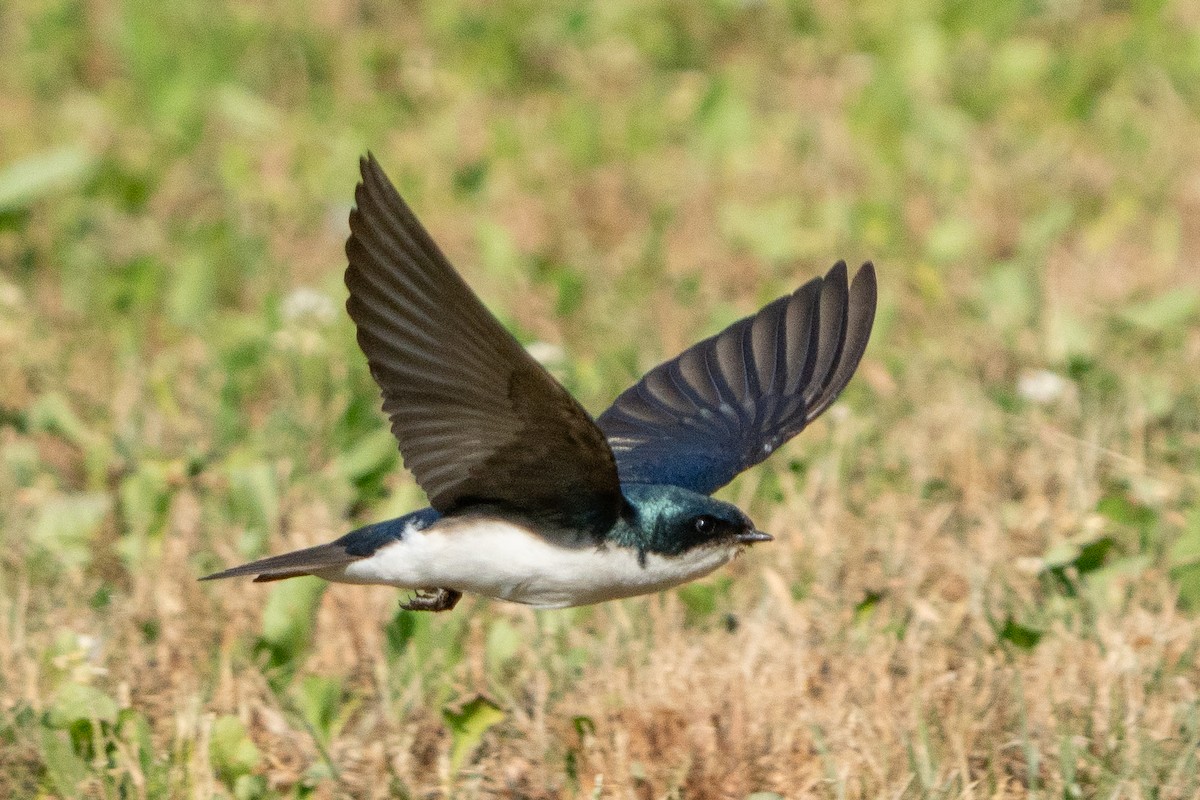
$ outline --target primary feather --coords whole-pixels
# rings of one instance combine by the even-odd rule
[[[708,495],[765,458],[824,411],[849,382],[865,350],[873,322],[877,291],[873,265],[865,263],[848,287],[845,262],[838,262],[824,278],[817,278],[648,372],[638,383],[621,394],[597,420],[615,454],[622,483],[669,484]]]
[[[406,465],[430,498],[433,508],[447,514],[478,505],[496,505],[558,528],[604,532],[615,520],[623,505],[615,462],[605,438],[586,411],[498,322],[454,269],[370,155],[361,163],[362,181],[356,189],[357,208],[351,213],[345,279],[350,295],[346,306],[358,329],[358,341],[383,395],[383,404]]]

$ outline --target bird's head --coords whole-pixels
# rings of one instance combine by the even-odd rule
[[[757,530],[748,516],[732,504],[674,486],[634,484],[622,487],[628,506],[622,538],[631,541],[621,542],[664,555],[677,555],[701,546],[716,546],[735,547],[772,540],[770,535]]]

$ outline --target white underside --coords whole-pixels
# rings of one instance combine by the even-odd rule
[[[493,520],[443,520],[422,531],[408,530],[402,539],[381,548],[371,556],[344,566],[315,573],[333,582],[388,585],[411,589],[447,588],[544,608],[562,608],[655,592],[701,577],[731,560],[739,548],[735,546],[704,546],[677,556],[668,557],[647,553],[640,563],[636,549],[612,545],[565,548],[513,524]]]

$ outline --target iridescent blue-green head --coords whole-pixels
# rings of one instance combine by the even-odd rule
[[[670,556],[679,555],[699,547],[735,547],[772,540],[771,536],[756,529],[749,517],[734,505],[708,496],[670,485],[631,484],[622,487],[627,504],[626,513],[606,538],[620,545],[635,547],[642,551]]]

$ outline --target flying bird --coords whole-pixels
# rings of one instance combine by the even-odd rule
[[[389,585],[413,591],[404,609],[446,612],[467,592],[542,608],[562,608],[655,592],[707,575],[750,545],[771,540],[739,508],[709,495],[766,457],[830,407],[854,374],[868,341],[876,308],[876,276],[868,261],[849,282],[845,262],[648,372],[595,420],[506,330],[463,281],[370,154],[363,158],[347,244],[348,309],[406,466],[429,497],[430,507],[354,530],[333,542],[270,557],[206,576],[203,580],[254,575],[258,583],[312,574],[333,582]]]

